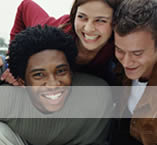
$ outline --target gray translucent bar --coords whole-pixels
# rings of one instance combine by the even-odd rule
[[[47,87],[37,87],[39,86],[33,87],[29,86],[24,88],[20,87],[10,86],[0,86],[0,118],[131,118],[129,117],[136,118],[157,118],[157,104],[156,106],[157,100],[157,89],[155,86],[147,87],[145,90],[144,94],[137,104],[134,110],[133,114],[130,114],[128,107],[128,100],[130,93],[131,87],[127,86],[123,87],[119,86],[109,87],[111,86],[78,86],[68,87],[70,90],[68,96],[65,101],[64,105],[59,110],[46,113],[41,111],[37,108],[35,104],[39,103],[40,107],[40,101],[34,102],[34,100],[28,91],[29,90],[48,90]],[[48,89],[52,89],[50,86]],[[44,103],[45,100],[42,97]],[[53,102],[52,100],[52,105],[54,105]]]

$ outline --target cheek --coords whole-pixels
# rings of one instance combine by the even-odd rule
[[[30,98],[32,102],[33,103],[37,101],[35,100],[39,100],[39,94],[38,96],[39,92],[38,91],[38,87],[28,87],[27,90],[29,94]]]
[[[62,78],[63,82],[64,80],[64,85],[69,86],[71,86],[72,82],[72,79],[70,74],[67,75],[63,77],[65,78]]]
[[[155,61],[151,61],[154,60],[153,57],[142,57],[138,59],[136,59],[136,63],[140,64],[145,66],[153,63]],[[151,58],[153,59],[150,59]]]
[[[44,82],[40,80],[35,80],[32,78],[31,78],[27,80],[27,86],[39,86],[43,85]]]
[[[106,37],[110,38],[112,34],[112,28],[110,24],[104,24],[106,25],[99,26],[97,29],[101,32],[104,37]]]
[[[34,86],[34,83],[32,79],[33,79],[31,75],[27,73],[26,72],[25,78],[26,86]]]
[[[36,94],[36,90],[32,88],[33,89],[29,89],[30,95],[30,96],[32,99],[33,101],[35,99],[37,95]]]
[[[28,79],[27,80],[27,86],[37,86],[35,82],[30,78]]]
[[[141,57],[143,58],[140,58],[136,59],[138,58],[134,59],[134,63],[137,67],[138,66],[143,69],[147,69],[148,67],[152,66],[153,62],[151,61],[150,60],[148,57],[144,57],[145,58]]]
[[[122,57],[123,56],[116,51],[115,52],[115,55],[117,59],[121,62]]]
[[[26,78],[26,86],[32,86],[32,80],[31,82],[30,78]]]
[[[79,30],[80,30],[83,24],[81,21],[76,18],[74,22],[74,26],[76,34]]]

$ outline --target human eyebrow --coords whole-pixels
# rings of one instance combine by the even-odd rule
[[[57,65],[56,68],[66,67],[70,67],[69,66],[68,64],[59,64],[61,65]]]
[[[45,69],[37,68],[35,69],[33,69],[29,72],[32,73],[41,71],[45,71]]]
[[[112,18],[108,16],[97,16],[96,19],[103,19],[110,20]]]
[[[86,16],[86,14],[82,12],[78,12],[78,15],[82,15]]]
[[[134,50],[131,52],[141,52],[145,50],[141,49],[139,50]]]

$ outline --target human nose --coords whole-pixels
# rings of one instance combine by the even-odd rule
[[[125,54],[122,59],[122,63],[124,67],[128,67],[132,65],[132,59],[130,55],[129,54]]]
[[[85,24],[84,28],[85,32],[90,32],[95,30],[95,27],[92,21],[87,21]]]
[[[55,86],[53,87],[57,86],[60,86],[60,82],[54,75],[50,75],[47,80],[46,85],[47,86],[52,86],[50,87]]]

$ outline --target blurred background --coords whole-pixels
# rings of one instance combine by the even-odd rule
[[[16,12],[18,5],[23,1],[21,0],[5,0],[3,1],[1,0],[0,9],[0,53],[4,53],[4,52],[7,48],[9,41],[10,36],[10,31],[13,25],[16,13]],[[34,1],[40,5],[50,16],[53,16],[57,18],[63,15],[64,14],[69,14],[70,10],[74,0],[32,0]]]

